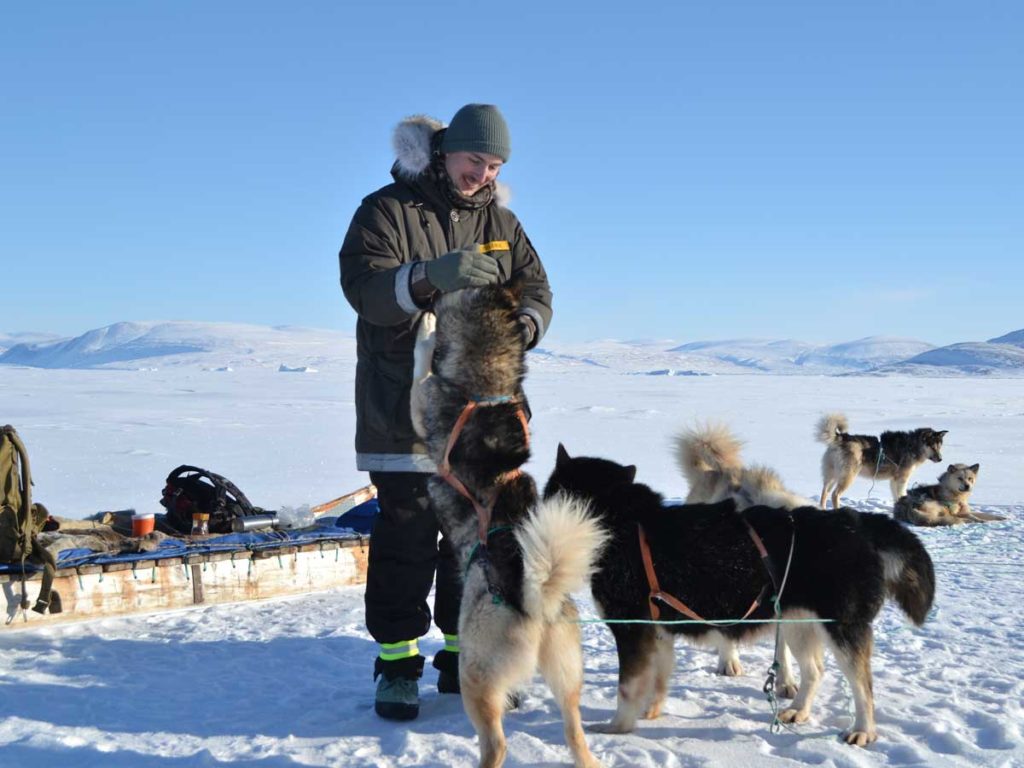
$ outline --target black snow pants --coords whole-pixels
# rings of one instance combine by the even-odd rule
[[[427,490],[428,473],[371,472],[370,480],[377,487],[379,512],[371,530],[365,598],[366,629],[378,643],[396,643],[419,638],[429,632],[431,613],[427,600],[436,575],[437,582],[434,603],[434,621],[444,634],[457,635],[461,580],[455,556],[447,539],[443,537],[438,541],[439,525],[431,507]]]

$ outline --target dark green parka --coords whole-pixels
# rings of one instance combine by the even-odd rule
[[[517,278],[523,283],[522,312],[530,316],[537,328],[534,344],[542,337],[551,320],[551,292],[543,266],[515,215],[500,204],[498,190],[482,204],[446,194],[447,179],[438,171],[435,152],[444,126],[431,118],[417,117],[402,122],[396,129],[394,141],[397,158],[392,174],[395,181],[366,197],[354,215],[339,255],[341,284],[347,299],[357,313],[356,428],[357,467],[363,471],[428,472],[436,471],[411,425],[409,400],[416,326],[421,310],[413,301],[409,288],[409,274],[415,261],[434,259],[452,250],[480,245],[497,259],[504,282]]]

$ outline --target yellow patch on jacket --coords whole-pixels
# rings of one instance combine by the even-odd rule
[[[479,252],[486,254],[495,251],[506,251],[510,250],[510,246],[508,242],[509,241],[500,240],[496,241],[492,241],[478,245]]]

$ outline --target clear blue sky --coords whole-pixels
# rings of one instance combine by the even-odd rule
[[[915,337],[938,344],[985,339],[1024,327],[1021,294],[1024,287],[1024,2],[685,2],[604,4],[593,2],[97,2],[7,3],[0,26],[0,331],[46,331],[70,335],[121,320],[187,319],[352,329],[355,320],[338,287],[337,250],[360,197],[390,181],[392,126],[405,115],[424,112],[446,120],[466,101],[498,103],[510,123],[514,152],[502,175],[513,191],[512,204],[548,268],[555,295],[552,339],[669,338],[681,341],[750,336],[837,342],[877,334]]]

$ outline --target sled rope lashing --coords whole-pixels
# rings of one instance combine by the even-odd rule
[[[510,396],[478,397],[474,399],[469,399],[456,421],[449,436],[442,461],[438,468],[437,474],[473,505],[478,517],[479,546],[485,549],[493,509],[497,496],[497,486],[487,490],[486,495],[472,493],[467,487],[453,472],[450,463],[450,455],[467,421],[477,408],[510,403],[517,405],[516,414],[522,425],[526,442],[529,443],[529,430],[528,423],[519,398]],[[521,474],[521,470],[515,469],[500,476],[497,480],[498,486],[515,478]]]

